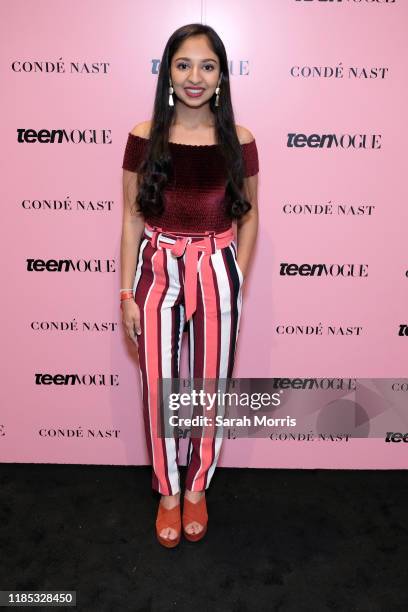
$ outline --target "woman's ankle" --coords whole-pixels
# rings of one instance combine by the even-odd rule
[[[180,494],[180,492],[177,493],[173,495],[161,495],[161,501],[166,508],[169,509],[172,507],[176,506],[179,502]]]
[[[205,490],[201,491],[191,491],[187,489],[185,491],[185,497],[190,500],[195,501],[199,501],[205,493]]]

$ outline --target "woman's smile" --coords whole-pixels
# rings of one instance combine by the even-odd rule
[[[199,88],[188,87],[184,88],[184,90],[189,97],[192,97],[197,98],[195,97],[200,97],[203,93],[205,91],[204,88]]]

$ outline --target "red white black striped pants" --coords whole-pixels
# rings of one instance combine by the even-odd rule
[[[144,421],[148,452],[153,467],[152,488],[164,495],[174,495],[181,489],[178,466],[179,437],[159,437],[158,430],[160,420],[157,384],[159,378],[179,378],[180,353],[183,330],[188,332],[190,378],[232,378],[242,306],[242,288],[243,276],[236,259],[237,251],[231,228],[231,239],[228,231],[221,234],[206,233],[205,239],[211,249],[193,248],[197,244],[203,244],[203,234],[185,234],[164,232],[159,228],[153,228],[146,223],[145,231],[142,237],[133,289],[136,303],[139,307],[141,333],[138,337],[138,350],[142,389]],[[187,455],[186,489],[200,491],[208,488],[217,463],[223,438],[219,436],[190,438]],[[186,302],[188,311],[194,310],[186,322]],[[227,245],[217,248],[217,241]],[[187,270],[185,265],[196,268]]]

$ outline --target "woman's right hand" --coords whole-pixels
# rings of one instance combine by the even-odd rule
[[[137,335],[141,335],[140,318],[140,310],[135,300],[133,299],[126,299],[121,302],[122,310],[122,321],[126,332],[129,338],[137,345]]]

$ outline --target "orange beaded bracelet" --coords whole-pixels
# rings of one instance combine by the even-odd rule
[[[120,301],[122,302],[123,300],[130,299],[134,299],[133,292],[129,291],[127,292],[122,292],[120,296]]]

